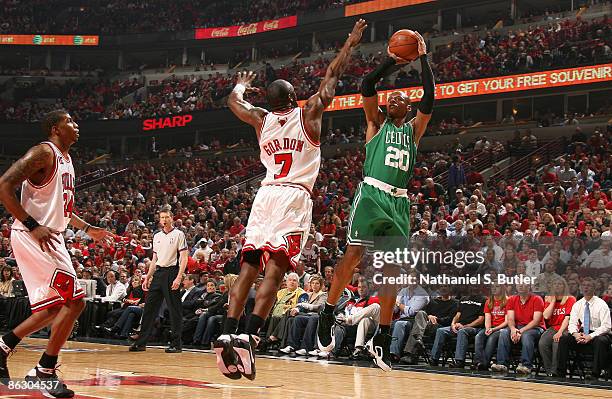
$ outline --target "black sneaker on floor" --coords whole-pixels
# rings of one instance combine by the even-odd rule
[[[247,334],[241,334],[233,338],[232,343],[234,351],[238,355],[240,360],[237,367],[244,377],[250,380],[254,380],[256,376],[254,349],[258,346],[259,338],[253,335]]]
[[[449,368],[454,369],[464,369],[465,367],[465,362],[460,360],[455,360],[449,367]]]
[[[0,348],[0,382],[3,384],[7,385],[10,378],[10,375],[8,367],[7,362],[8,357],[12,354],[12,351],[7,347],[5,348],[9,350],[7,353],[4,348]]]
[[[56,398],[70,398],[74,397],[74,391],[68,389],[61,379],[59,379],[56,373],[57,369],[53,369],[51,373],[45,373],[37,366],[28,373],[25,378],[26,381],[41,382],[46,388],[41,391],[44,396]]]
[[[242,378],[242,374],[238,368],[239,358],[233,347],[233,335],[223,334],[213,343],[213,349],[216,355],[216,363],[218,368],[224,376],[234,380]]]
[[[369,352],[374,358],[374,363],[384,371],[391,371],[390,346],[392,339],[391,335],[385,334],[377,333],[366,345]]]
[[[325,352],[331,353],[333,350],[335,345],[334,334],[334,330],[335,318],[333,313],[327,313],[323,311],[319,313],[319,317],[317,331],[317,341],[318,347],[320,351]]]
[[[138,345],[135,343],[129,347],[129,351],[132,352],[142,352],[146,351],[146,346],[142,345]]]
[[[182,349],[181,347],[173,346],[174,345],[170,346],[165,349],[165,353],[182,353]]]

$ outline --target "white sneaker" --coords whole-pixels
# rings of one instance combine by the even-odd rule
[[[320,350],[317,355],[320,358],[329,358],[330,352],[324,351],[322,351]]]
[[[307,353],[306,349],[300,349],[295,352],[295,353],[300,356],[305,356]]]
[[[519,364],[516,368],[516,373],[519,374],[524,375],[528,375],[531,373],[531,369],[530,368],[523,365],[524,364]]]
[[[507,366],[500,364],[492,364],[491,367],[491,371],[496,372],[506,373],[508,370]]]
[[[294,349],[293,347],[288,345],[284,348],[280,349],[280,352],[287,354],[293,353]]]
[[[314,350],[308,352],[308,355],[316,357],[319,355],[319,351],[318,349],[314,349]]]

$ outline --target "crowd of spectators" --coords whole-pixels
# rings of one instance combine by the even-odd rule
[[[86,4],[76,1],[36,1],[4,0],[0,3],[2,18],[0,20],[0,33],[17,34],[45,33],[50,34],[92,34],[111,35],[165,31],[169,32],[187,30],[197,27],[210,27],[238,25],[289,16],[304,11],[313,11],[342,6],[343,4],[360,2],[365,0],[293,0],[280,2],[271,0],[207,1],[191,1],[179,0],[170,3],[162,0],[92,1]],[[48,18],[59,13],[63,14],[61,18]]]
[[[448,46],[440,46],[433,54],[435,77],[438,82],[445,82],[554,68],[606,62],[612,57],[609,19],[605,17],[597,20],[568,19],[524,30],[504,32],[488,31],[484,37],[469,34]],[[17,93],[13,101],[0,103],[0,119],[35,121],[47,110],[61,105],[75,113],[78,119],[121,119],[154,117],[224,107],[224,99],[233,87],[233,76],[218,73],[208,77],[186,76],[181,78],[174,75],[156,85],[149,86],[145,95],[137,95],[133,101],[119,101],[120,96],[141,87],[142,82],[135,80],[111,82],[104,80],[65,83],[61,86],[51,80],[43,82],[41,86],[27,92],[27,96]],[[263,87],[275,79],[286,79],[294,85],[299,99],[306,99],[315,92],[325,73],[329,60],[321,56],[309,62],[298,59],[275,69],[267,63],[255,83],[259,87]],[[361,79],[379,63],[383,54],[356,53],[339,82],[336,91],[338,95],[358,92]],[[410,66],[378,85],[382,89],[402,88],[420,84],[420,78],[417,70]],[[266,103],[262,92],[249,98],[256,104]],[[448,126],[441,126],[439,131],[452,131],[457,124],[451,120],[447,122]],[[39,98],[48,98],[51,103],[45,104],[40,102]]]
[[[471,79],[515,73],[520,73],[564,67],[608,62],[612,58],[610,20],[605,16],[597,20],[566,19],[515,31],[511,30],[506,33],[495,30],[487,31],[485,35],[469,34],[434,53],[435,68],[437,81],[442,82]]]
[[[61,82],[54,80],[47,80],[21,86],[16,86],[13,91],[14,102],[8,102],[0,100],[0,119],[32,122],[40,120],[43,115],[54,109],[68,109],[77,120],[96,119],[103,119],[113,112],[112,104],[119,101],[125,96],[136,91],[143,86],[142,79],[132,79],[111,81],[100,79],[74,80],[66,80]]]

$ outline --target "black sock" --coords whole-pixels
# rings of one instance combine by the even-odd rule
[[[54,369],[57,363],[58,357],[57,355],[53,356],[49,355],[45,352],[41,357],[39,361],[40,368],[41,367],[47,369]]]
[[[2,337],[3,343],[11,349],[13,349],[18,345],[21,340],[21,339],[14,334],[12,330],[8,333],[6,334]]]
[[[254,314],[251,314],[251,315],[247,324],[246,329],[246,333],[248,334],[257,335],[260,329],[264,324],[266,320]]]
[[[224,325],[223,334],[234,334],[236,333],[238,328],[239,320],[234,318],[226,318]]]
[[[330,314],[332,314],[335,308],[335,305],[330,304],[327,302],[325,302],[325,307],[324,305],[323,313]]]
[[[390,326],[388,325],[379,325],[380,330],[380,334],[389,334],[390,330]]]

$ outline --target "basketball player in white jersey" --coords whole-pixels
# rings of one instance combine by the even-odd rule
[[[110,241],[112,236],[108,231],[90,225],[74,214],[74,196],[75,174],[69,149],[79,138],[78,125],[65,110],[56,110],[46,115],[41,123],[48,140],[33,147],[9,168],[0,179],[0,201],[15,219],[11,233],[11,245],[27,289],[33,315],[0,339],[0,377],[5,383],[10,378],[7,366],[7,357],[21,340],[30,334],[50,325],[51,333],[46,349],[37,365],[27,374],[26,379],[34,381],[44,381],[45,392],[50,397],[72,398],[75,394],[57,377],[56,370],[58,354],[73,329],[74,323],[85,306],[83,290],[78,285],[76,274],[64,242],[63,234],[68,224],[84,231],[96,241]],[[21,202],[16,199],[15,190],[21,186]]]
[[[246,228],[246,239],[242,252],[242,265],[240,274],[230,293],[229,307],[222,334],[214,344],[218,368],[226,376],[235,380],[244,376],[252,380],[256,377],[253,351],[258,342],[257,333],[264,323],[275,301],[277,292],[287,270],[296,265],[310,229],[312,210],[311,192],[319,171],[320,161],[320,136],[323,110],[332,102],[338,80],[348,65],[352,51],[358,44],[367,25],[361,18],[356,24],[338,55],[330,64],[317,92],[309,98],[303,108],[299,107],[293,86],[285,80],[276,80],[267,87],[266,95],[271,111],[253,106],[242,98],[245,92],[252,89],[251,84],[256,76],[251,72],[238,74],[237,84],[228,99],[228,106],[237,117],[255,128],[259,143],[261,160],[268,172],[255,198]],[[257,291],[254,310],[246,325],[246,334],[235,335],[250,288],[259,274],[265,267],[265,277]]]

